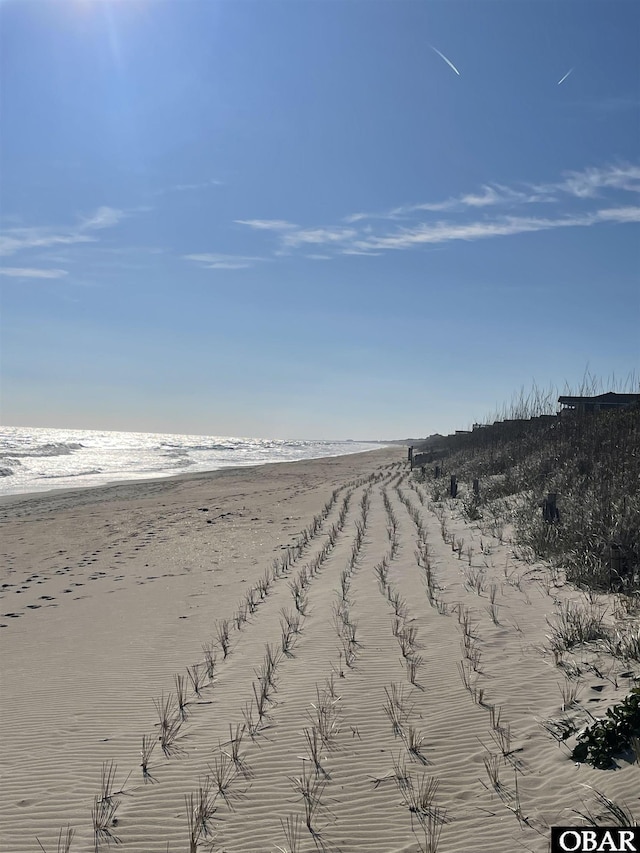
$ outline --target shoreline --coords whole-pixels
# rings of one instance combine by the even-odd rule
[[[383,445],[370,450],[327,456],[310,457],[297,460],[279,460],[243,465],[230,465],[204,471],[183,472],[178,474],[159,475],[155,477],[148,477],[122,480],[114,479],[100,485],[53,487],[37,491],[19,492],[8,494],[0,494],[0,508],[17,501],[51,498],[63,495],[79,493],[96,492],[117,488],[129,487],[134,488],[175,481],[184,481],[213,478],[217,475],[221,476],[227,473],[247,470],[251,471],[276,465],[295,465],[317,461],[367,456],[373,453],[384,452],[395,449],[398,445]]]

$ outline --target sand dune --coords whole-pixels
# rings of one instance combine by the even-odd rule
[[[577,650],[572,659],[581,669],[573,681],[555,664],[546,639],[556,604],[584,596],[540,566],[519,562],[505,532],[501,540],[462,518],[454,500],[433,508],[425,487],[410,480],[402,451],[394,450],[6,501],[1,506],[3,564],[0,615],[2,651],[2,777],[0,781],[0,849],[9,853],[55,849],[61,826],[75,829],[70,851],[93,851],[97,843],[91,808],[105,825],[96,837],[100,851],[119,839],[119,849],[147,853],[208,849],[238,853],[295,849],[285,828],[299,828],[301,852],[319,849],[384,853],[428,849],[424,826],[439,838],[439,851],[547,851],[550,825],[579,822],[572,810],[590,808],[591,785],[638,813],[639,765],[622,761],[617,773],[575,764],[539,723],[562,715],[563,692],[576,685],[579,705],[597,716],[625,695],[637,671],[594,648]],[[162,733],[155,702],[170,701],[174,723]],[[143,734],[154,746],[143,775],[140,752]],[[114,772],[111,788],[96,806],[104,773]],[[216,656],[211,679],[203,646]],[[176,688],[185,690],[183,711],[176,706]]]

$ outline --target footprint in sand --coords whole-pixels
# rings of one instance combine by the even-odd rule
[[[30,609],[40,609],[41,605],[33,604],[29,605],[26,606]]]

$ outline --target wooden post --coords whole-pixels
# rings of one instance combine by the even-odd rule
[[[453,499],[457,496],[457,491],[458,487],[457,482],[457,477],[451,474],[450,485],[450,494]]]
[[[559,521],[559,511],[556,504],[557,498],[557,493],[548,493],[546,498],[542,501],[542,513],[544,521],[551,523],[555,523]]]
[[[413,468],[413,446],[409,446],[408,449],[408,461],[410,465],[411,471]]]
[[[479,498],[480,495],[479,480],[478,478],[474,478],[473,481],[473,491],[475,498]]]
[[[621,547],[617,544],[611,542],[610,547],[610,567],[610,586],[613,586],[614,581],[620,581],[622,577],[623,563],[623,556]]]
[[[439,479],[441,471],[440,466],[436,465],[435,468],[434,473],[434,477],[435,479]]]

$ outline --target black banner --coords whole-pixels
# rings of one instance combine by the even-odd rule
[[[640,827],[551,827],[551,853],[640,853]]]

